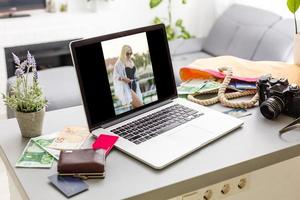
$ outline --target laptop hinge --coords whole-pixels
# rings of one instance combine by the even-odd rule
[[[112,121],[105,123],[101,125],[101,128],[106,128],[114,125],[129,119],[144,113],[152,110],[162,106],[168,104],[172,102],[172,99],[168,99],[168,100],[163,101],[154,105],[143,109],[130,114]],[[98,129],[97,127],[96,129]]]

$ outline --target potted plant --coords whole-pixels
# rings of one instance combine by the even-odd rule
[[[294,16],[295,31],[294,42],[294,63],[298,65],[300,65],[300,35],[298,33],[297,22],[296,13],[300,5],[300,0],[287,0],[287,6],[291,13],[292,12]]]
[[[172,10],[172,0],[167,0],[168,6],[168,17],[167,19],[163,19],[158,17],[155,17],[153,21],[155,25],[156,24],[165,23],[166,29],[167,37],[169,41],[181,38],[184,39],[188,39],[193,37],[187,30],[183,24],[183,20],[181,19],[177,19],[175,23],[173,23]],[[164,0],[150,0],[149,3],[150,8],[152,9],[160,5],[163,1]],[[186,4],[187,2],[187,0],[180,0],[182,4]]]
[[[43,95],[41,88],[38,81],[38,77],[36,63],[35,58],[28,51],[27,58],[22,63],[19,58],[19,57],[12,53],[14,61],[16,68],[15,72],[16,78],[15,82],[10,89],[9,95],[2,94],[3,96],[4,103],[14,111],[23,137],[35,137],[41,135],[42,131],[43,120],[47,101]]]

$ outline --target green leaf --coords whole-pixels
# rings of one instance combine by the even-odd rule
[[[294,15],[298,9],[300,5],[300,0],[287,0],[287,4],[288,8],[290,11],[290,13],[291,11]]]
[[[187,39],[191,37],[189,33],[187,32],[183,32],[182,35],[184,39]]]
[[[159,5],[162,1],[163,0],[150,0],[150,4],[149,5],[151,9]]]
[[[153,21],[154,24],[158,24],[162,23],[162,21],[159,17],[155,17]]]
[[[175,39],[175,31],[169,24],[166,28],[167,38],[168,40],[172,40]]]
[[[182,4],[186,4],[187,2],[187,0],[182,0]]]
[[[175,25],[178,27],[181,27],[183,22],[183,20],[181,19],[179,19],[177,20]]]

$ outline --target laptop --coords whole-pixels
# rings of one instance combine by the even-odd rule
[[[219,138],[239,127],[244,123],[240,120],[178,97],[175,82],[166,34],[165,25],[159,24],[97,37],[71,42],[70,47],[74,64],[78,78],[89,129],[94,136],[104,133],[120,136],[116,144],[118,149],[156,169],[161,169],[181,158]]]

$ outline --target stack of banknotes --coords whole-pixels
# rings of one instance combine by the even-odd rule
[[[73,126],[71,127],[65,127],[62,131],[40,136],[35,138],[31,138],[17,162],[15,167],[36,168],[51,168],[54,161],[59,159],[60,150],[73,149],[79,149],[84,143],[90,135],[88,128]]]
[[[187,97],[187,95],[192,94],[203,92],[215,91],[216,90],[220,88],[221,84],[220,82],[213,80],[192,79],[191,79],[182,83],[181,83],[179,87],[177,87],[178,95],[181,97]],[[255,83],[239,82],[231,82],[228,88],[235,91],[241,91],[247,89],[256,89],[256,87]]]
[[[221,83],[215,81],[196,79],[192,79],[182,83],[181,84],[178,88],[177,86],[178,95],[182,97],[184,97],[189,94],[195,94],[193,93],[215,90],[220,88]]]

